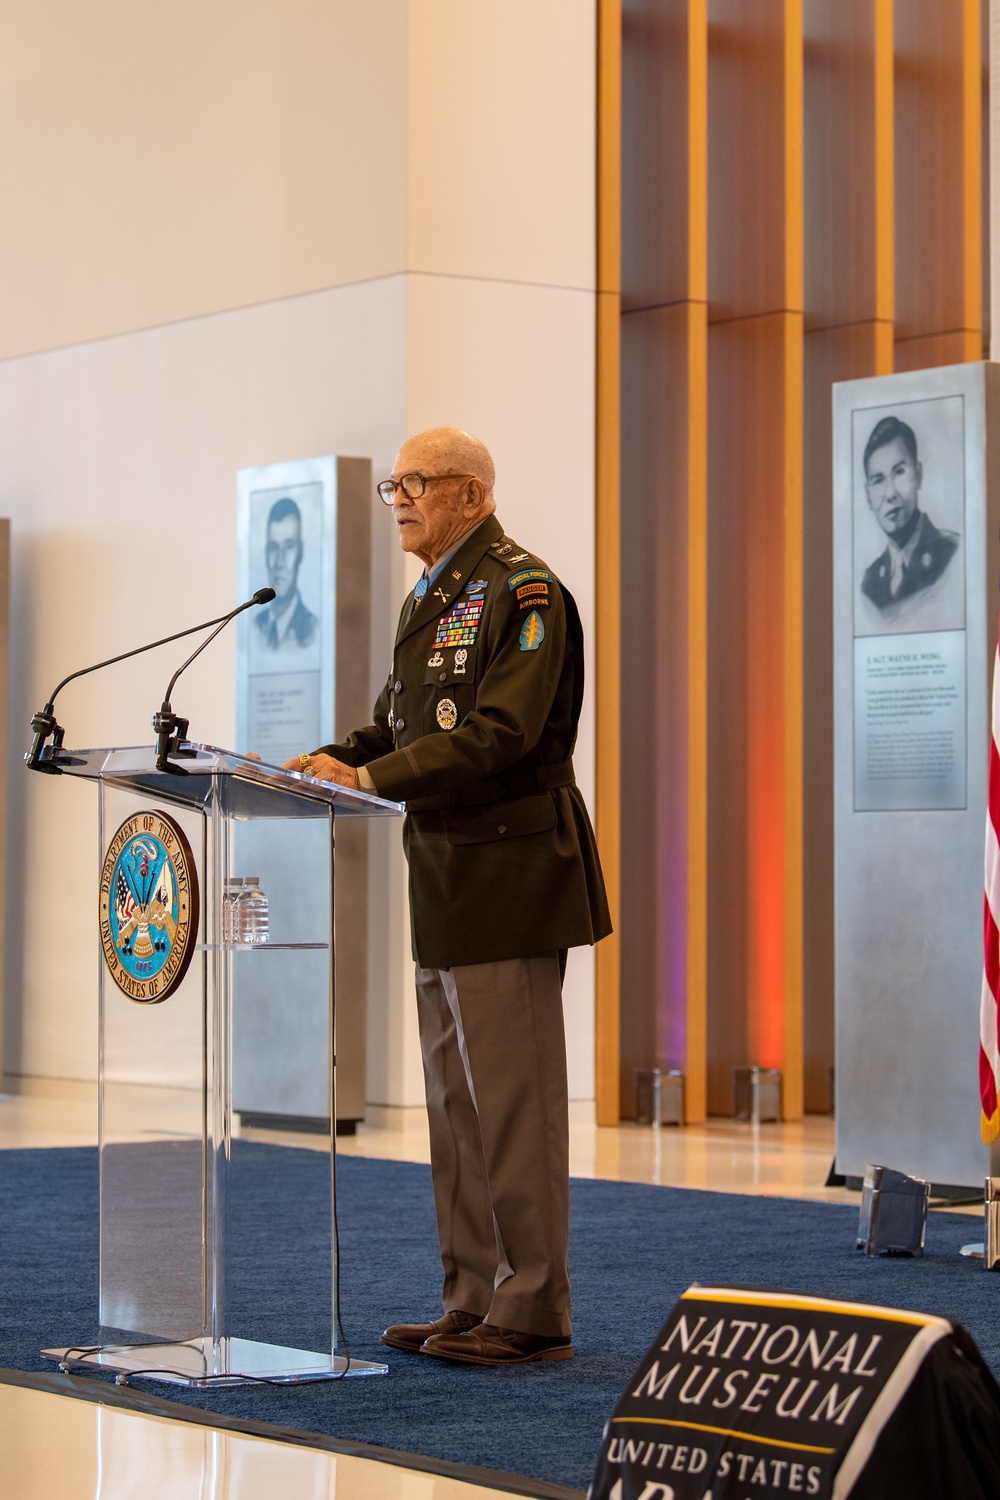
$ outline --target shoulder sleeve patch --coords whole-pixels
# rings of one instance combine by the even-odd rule
[[[533,609],[522,626],[519,639],[520,648],[522,652],[534,651],[538,649],[545,637],[545,629],[541,616]]]

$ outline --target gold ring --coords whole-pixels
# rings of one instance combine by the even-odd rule
[[[307,773],[311,770],[312,764],[312,756],[303,753],[298,756],[300,773]]]

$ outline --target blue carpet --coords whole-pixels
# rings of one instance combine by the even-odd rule
[[[574,1181],[570,1203],[576,1361],[505,1369],[464,1367],[386,1349],[376,1335],[387,1323],[435,1316],[440,1278],[429,1169],[406,1163],[340,1157],[338,1175],[345,1323],[352,1354],[389,1363],[389,1377],[282,1389],[253,1387],[197,1393],[147,1382],[144,1388],[190,1407],[534,1478],[583,1491],[589,1481],[604,1422],[678,1294],[693,1281],[787,1288],[944,1314],[964,1323],[1000,1379],[1000,1279],[958,1255],[960,1245],[981,1235],[981,1219],[937,1213],[930,1215],[925,1258],[915,1261],[867,1259],[854,1249],[857,1208],[597,1181]],[[97,1339],[97,1157],[94,1148],[0,1151],[0,1365],[23,1371],[52,1371],[39,1349]],[[322,1217],[328,1164],[319,1152],[240,1143],[241,1169],[253,1173],[256,1206],[243,1223],[245,1273],[267,1249],[279,1194],[290,1191]],[[288,1326],[268,1308],[246,1313],[242,1333],[320,1348],[315,1329]],[[323,1266],[316,1265],[316,1307],[324,1302]]]

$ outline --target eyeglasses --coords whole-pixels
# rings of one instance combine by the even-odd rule
[[[425,475],[417,470],[403,475],[398,480],[388,479],[380,482],[377,486],[377,491],[382,501],[387,505],[393,504],[397,489],[402,489],[403,493],[408,499],[415,500],[423,497],[427,484],[444,479],[470,479],[479,477],[471,474],[455,474]]]

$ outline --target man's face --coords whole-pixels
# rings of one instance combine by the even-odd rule
[[[903,440],[897,437],[871,453],[866,465],[866,485],[869,505],[879,524],[888,537],[895,537],[906,528],[917,508],[922,480],[922,465],[913,460]]]
[[[301,559],[302,552],[299,520],[294,514],[289,514],[269,524],[267,529],[266,556],[269,583],[276,593],[275,603],[279,606],[286,602],[296,588],[297,573]]]
[[[467,500],[469,484],[467,477],[451,476],[428,484],[420,498],[410,499],[398,488],[393,503],[393,515],[402,550],[414,554],[426,565],[432,565],[469,526],[477,508]],[[410,441],[401,447],[391,472],[394,480],[408,473],[418,472],[427,477],[446,473],[450,466],[443,456]]]

